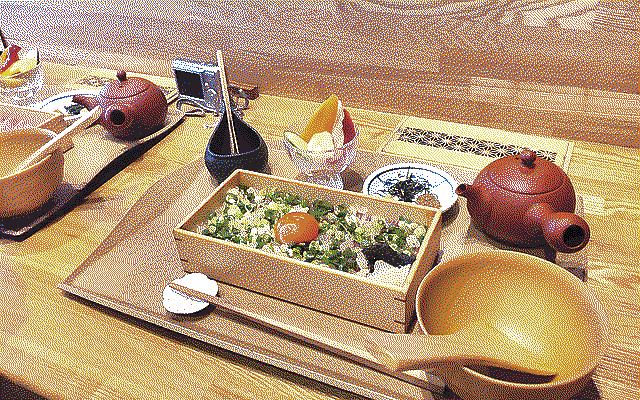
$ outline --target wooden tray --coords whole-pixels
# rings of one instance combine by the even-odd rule
[[[427,389],[442,391],[443,386],[440,380],[421,371],[401,375],[401,379],[381,373],[360,364],[374,361],[360,344],[366,333],[375,329],[346,320],[232,286],[220,283],[220,290],[230,302],[240,305],[249,311],[256,312],[327,338],[341,348],[344,355],[356,360],[352,361],[267,330],[212,309],[197,318],[179,317],[169,313],[162,307],[162,290],[171,280],[185,275],[174,242],[172,228],[176,226],[214,190],[215,185],[201,160],[197,160],[157,183],[134,205],[106,239],[59,287],[68,292],[160,326],[195,338],[225,349],[337,387],[369,397],[381,399],[431,399],[431,394]]]
[[[341,356],[236,318],[210,307],[196,317],[176,317],[162,307],[162,290],[171,280],[185,275],[174,242],[172,230],[217,187],[199,159],[153,185],[128,212],[105,240],[59,287],[67,292],[154,324],[225,349],[357,394],[377,399],[432,399],[432,392],[443,392],[443,384],[440,379],[423,371],[412,371],[394,376],[380,372],[362,345],[362,340],[373,328],[225,284],[220,284],[220,291],[229,302],[247,310],[320,336],[340,349]],[[469,216],[463,205],[455,207],[444,216],[441,246],[444,250],[444,257],[451,257],[463,252],[496,247],[495,243],[477,234],[469,226]],[[383,165],[407,160],[401,158],[360,151],[352,168],[343,174],[347,190],[360,190],[364,177]],[[273,174],[290,178],[295,176],[293,165],[277,143],[270,143],[270,169]],[[472,181],[478,171],[446,166],[440,166],[459,181]],[[573,265],[584,267],[579,258],[571,258]]]
[[[53,113],[5,103],[0,103],[0,132],[19,129],[38,127],[51,130],[55,132],[61,131],[66,125],[63,120],[63,116],[57,113]]]
[[[124,141],[113,138],[100,126],[93,127],[74,139],[74,147],[65,153],[64,177],[63,182],[54,193],[51,199],[38,210],[30,214],[12,218],[0,219],[0,237],[16,240],[23,240],[37,231],[51,221],[62,215],[81,201],[89,194],[158,142],[172,131],[184,118],[184,112],[170,108],[165,126],[156,132],[138,141]]]

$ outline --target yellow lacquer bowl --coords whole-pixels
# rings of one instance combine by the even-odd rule
[[[587,285],[561,267],[536,257],[509,251],[490,251],[461,256],[438,265],[424,278],[418,290],[416,308],[420,327],[428,335],[450,334],[466,326],[489,326],[495,328],[535,354],[558,373],[555,377],[546,379],[483,367],[452,365],[441,367],[437,371],[456,394],[465,399],[515,399],[519,400],[568,399],[580,391],[588,382],[608,343],[607,318],[602,306]]]
[[[2,154],[2,163],[0,167],[0,218],[14,217],[32,212],[43,206],[51,197],[63,180],[64,164],[63,151],[59,148],[50,155],[33,165],[19,172],[15,172],[15,168],[23,162],[30,155],[50,140],[54,136],[53,132],[42,129],[32,128],[0,133],[0,154]]]

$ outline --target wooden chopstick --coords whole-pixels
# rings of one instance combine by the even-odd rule
[[[89,112],[81,116],[69,126],[33,153],[14,170],[21,171],[38,162],[47,155],[55,151],[65,141],[70,140],[71,136],[85,129],[95,122],[100,116],[102,110],[101,106],[97,106]]]
[[[391,371],[371,358],[366,357],[371,357],[367,352],[363,351],[363,355],[357,355],[345,348],[343,344],[305,330],[235,306],[231,304],[223,298],[211,295],[171,282],[169,287],[191,298],[209,303],[215,306],[216,308],[275,331],[297,339],[305,343],[316,346],[331,353],[348,359],[387,375],[391,376],[418,387],[432,391],[442,393],[444,392],[444,385],[439,382],[434,382],[426,383],[411,375],[401,372],[395,372]]]
[[[223,99],[225,107],[225,111],[227,115],[227,121],[230,138],[230,145],[232,154],[236,154],[239,152],[238,147],[237,140],[234,127],[230,101],[229,90],[227,82],[226,71],[223,59],[222,50],[217,50],[216,55],[217,60],[217,64],[220,70],[221,90],[223,95]]]
[[[305,342],[324,348],[333,349],[338,349],[340,345],[339,343],[285,323],[254,313],[250,311],[241,309],[232,305],[223,298],[206,294],[175,283],[169,283],[170,287],[191,297],[198,300],[207,302],[215,306],[217,309],[222,310],[243,318],[260,325],[294,337]]]

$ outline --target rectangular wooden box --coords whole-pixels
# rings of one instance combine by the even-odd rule
[[[417,288],[423,277],[432,267],[439,249],[441,230],[441,212],[436,209],[390,200],[376,198],[360,194],[248,171],[238,170],[225,181],[174,230],[175,241],[185,272],[201,272],[216,280],[288,301],[384,330],[400,333],[408,331],[415,312],[415,299]],[[281,190],[301,196],[311,201],[320,198],[335,204],[348,204],[363,212],[393,221],[402,216],[427,226],[427,233],[404,285],[400,287],[378,283],[362,277],[329,268],[284,257],[230,242],[198,234],[197,229],[206,219],[208,214],[222,206],[227,191],[240,184],[259,189],[267,188]]]

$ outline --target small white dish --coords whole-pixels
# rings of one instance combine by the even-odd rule
[[[64,115],[70,115],[65,108],[73,104],[72,100],[74,95],[95,96],[99,93],[99,89],[93,90],[81,89],[79,90],[73,90],[57,94],[31,106],[33,108],[49,112],[58,112]],[[80,113],[89,111],[84,109]]]
[[[180,292],[175,290],[167,285],[163,292],[163,305],[167,311],[176,314],[191,314],[202,310],[208,306],[208,302],[198,300]],[[218,292],[218,285],[216,281],[208,278],[205,274],[199,273],[191,273],[172,282],[186,287],[212,296],[216,296]]]
[[[415,163],[400,163],[386,166],[377,170],[371,174],[365,179],[362,192],[365,194],[382,197],[390,196],[389,191],[394,182],[407,178],[409,174],[415,177],[419,177],[427,181],[431,186],[429,191],[437,198],[441,206],[440,210],[445,213],[454,205],[458,198],[455,190],[458,185],[457,181],[447,173],[431,165]]]

